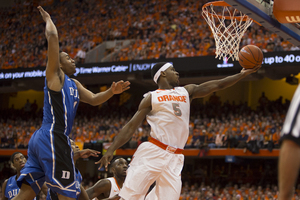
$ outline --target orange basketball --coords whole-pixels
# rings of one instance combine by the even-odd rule
[[[239,59],[239,63],[243,68],[247,69],[251,69],[258,65],[262,64],[263,58],[263,54],[260,48],[254,45],[246,45],[240,50],[238,55]]]

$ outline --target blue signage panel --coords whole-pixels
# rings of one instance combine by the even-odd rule
[[[215,56],[203,56],[199,57],[193,57],[177,58],[165,59],[143,60],[134,61],[118,62],[95,63],[81,64],[77,66],[75,76],[79,77],[82,76],[96,75],[107,74],[114,74],[118,73],[121,74],[144,73],[149,73],[151,69],[156,63],[161,62],[171,62],[174,66],[177,71],[181,72],[198,71],[198,72],[205,71],[213,71],[221,69],[223,70],[234,69],[241,69],[241,67],[237,61],[233,61],[225,59],[221,60],[215,58]],[[287,66],[291,66],[300,65],[300,51],[291,51],[289,52],[275,52],[265,53],[263,61],[263,67]],[[40,78],[45,77],[45,67],[39,68],[29,68],[23,69],[21,68],[9,70],[0,70],[0,81],[4,80],[8,80]]]

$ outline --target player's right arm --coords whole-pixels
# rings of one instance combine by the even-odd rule
[[[107,151],[99,161],[94,164],[100,164],[99,170],[103,165],[107,171],[107,167],[110,161],[113,157],[113,152],[117,149],[119,148],[127,142],[132,136],[138,127],[143,121],[148,113],[150,112],[152,108],[151,103],[151,94],[148,94],[141,102],[139,106],[138,110],[128,123],[124,126],[120,132],[116,137],[111,146],[109,147]]]
[[[216,91],[224,89],[229,87],[233,85],[248,75],[257,71],[261,66],[262,65],[259,65],[252,69],[242,69],[240,73],[233,75],[227,77],[222,79],[217,80],[213,80],[203,83],[199,85],[193,84],[189,84],[183,87],[185,87],[185,88],[188,92],[190,96],[191,101],[192,100],[196,98],[201,98],[206,96]]]
[[[41,15],[43,19],[46,23],[45,34],[48,44],[48,59],[46,69],[46,76],[48,88],[54,91],[60,91],[62,86],[61,72],[60,68],[59,51],[59,44],[58,33],[56,27],[53,22],[49,14],[40,6],[38,8]]]
[[[5,197],[5,191],[8,179],[6,179],[3,184],[2,187],[2,198],[3,200],[7,200],[9,199]]]
[[[111,182],[107,179],[102,179],[100,180],[90,188],[87,189],[86,192],[88,195],[89,199],[93,199],[93,198],[102,196],[103,198],[107,197],[107,192],[109,196],[109,194],[111,189]]]

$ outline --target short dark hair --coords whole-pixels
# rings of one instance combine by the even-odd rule
[[[111,168],[112,167],[116,161],[117,160],[121,158],[124,158],[120,156],[116,156],[115,159],[114,157],[110,163]]]
[[[16,154],[23,154],[19,152],[15,152],[11,155],[10,160],[11,161],[9,162],[14,163],[14,158]]]
[[[156,64],[155,64],[151,70],[151,74],[152,78],[153,79],[156,73],[163,65],[167,63],[168,62],[160,62]],[[158,80],[157,81],[158,83]]]

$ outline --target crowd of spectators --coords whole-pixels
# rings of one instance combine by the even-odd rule
[[[105,0],[101,1],[91,0],[66,1],[62,0],[42,0],[41,4],[50,14],[58,30],[61,50],[66,52],[79,63],[84,63],[86,52],[104,41],[127,39],[135,39],[133,43],[122,49],[112,57],[112,61],[118,61],[165,58],[184,57],[214,55],[215,47],[214,40],[211,32],[201,13],[202,6],[208,0],[161,0],[157,1],[113,0]],[[1,8],[0,18],[3,23],[0,24],[0,69],[45,67],[46,63],[47,46],[44,34],[45,25],[36,7],[35,1],[21,1],[15,0],[13,6],[9,8]],[[298,50],[292,44],[264,28],[253,23],[246,33],[240,45],[254,44],[260,47],[264,52]]]
[[[279,135],[289,103],[289,101],[283,102],[281,97],[274,101],[270,101],[262,94],[256,109],[251,109],[246,102],[240,102],[239,104],[226,102],[222,103],[218,100],[218,96],[213,94],[205,104],[196,101],[192,103],[189,136],[185,148],[209,149],[210,148],[240,148],[257,154],[262,147],[271,150],[278,147]],[[87,143],[110,143],[132,116],[136,110],[137,106],[129,100],[125,105],[118,107],[118,97],[114,97],[99,108],[92,107],[86,104],[80,104],[71,134],[71,136],[76,142]],[[17,110],[12,107],[8,110],[3,110],[0,119],[0,135],[1,139],[0,148],[27,148],[28,143],[31,136],[41,125],[42,117],[42,110],[37,110],[33,103],[27,102],[22,110]],[[130,141],[122,147],[135,149],[141,143],[148,140],[150,136],[150,128],[145,120],[136,131]]]
[[[194,183],[190,181],[184,181],[188,178],[183,172],[182,174],[183,183],[179,200],[269,200],[278,199],[278,195],[279,193],[277,185],[277,181],[271,182],[272,183],[261,184],[258,182],[250,182],[244,181],[242,183],[227,181],[226,184],[221,184],[216,180],[211,179],[210,181],[205,182],[201,182],[201,177]],[[0,180],[4,180],[6,178],[15,174],[14,170],[10,166],[9,161],[1,163],[0,168],[4,172]],[[83,180],[82,184],[85,189],[90,188],[95,182],[104,177],[102,176],[94,177],[90,177],[83,174]],[[298,184],[294,191],[293,200],[298,200],[300,196],[300,184]],[[43,200],[47,198],[41,191],[39,195],[39,200]],[[2,193],[2,186],[1,188],[2,181],[0,181],[0,200]],[[238,170],[239,173],[243,170]],[[196,173],[196,170],[191,172]],[[259,178],[256,176],[257,180]]]
[[[264,188],[260,185],[240,184],[240,187],[237,183],[233,185],[229,184],[224,187],[217,186],[211,185],[206,185],[203,183],[200,185],[196,184],[192,185],[187,184],[183,186],[181,193],[180,200],[201,200],[205,199],[213,200],[217,199],[224,200],[269,200],[278,199],[278,195],[279,193],[278,188],[275,184],[273,185],[268,184]],[[300,196],[300,186],[299,184],[294,193],[293,200],[298,200]]]

